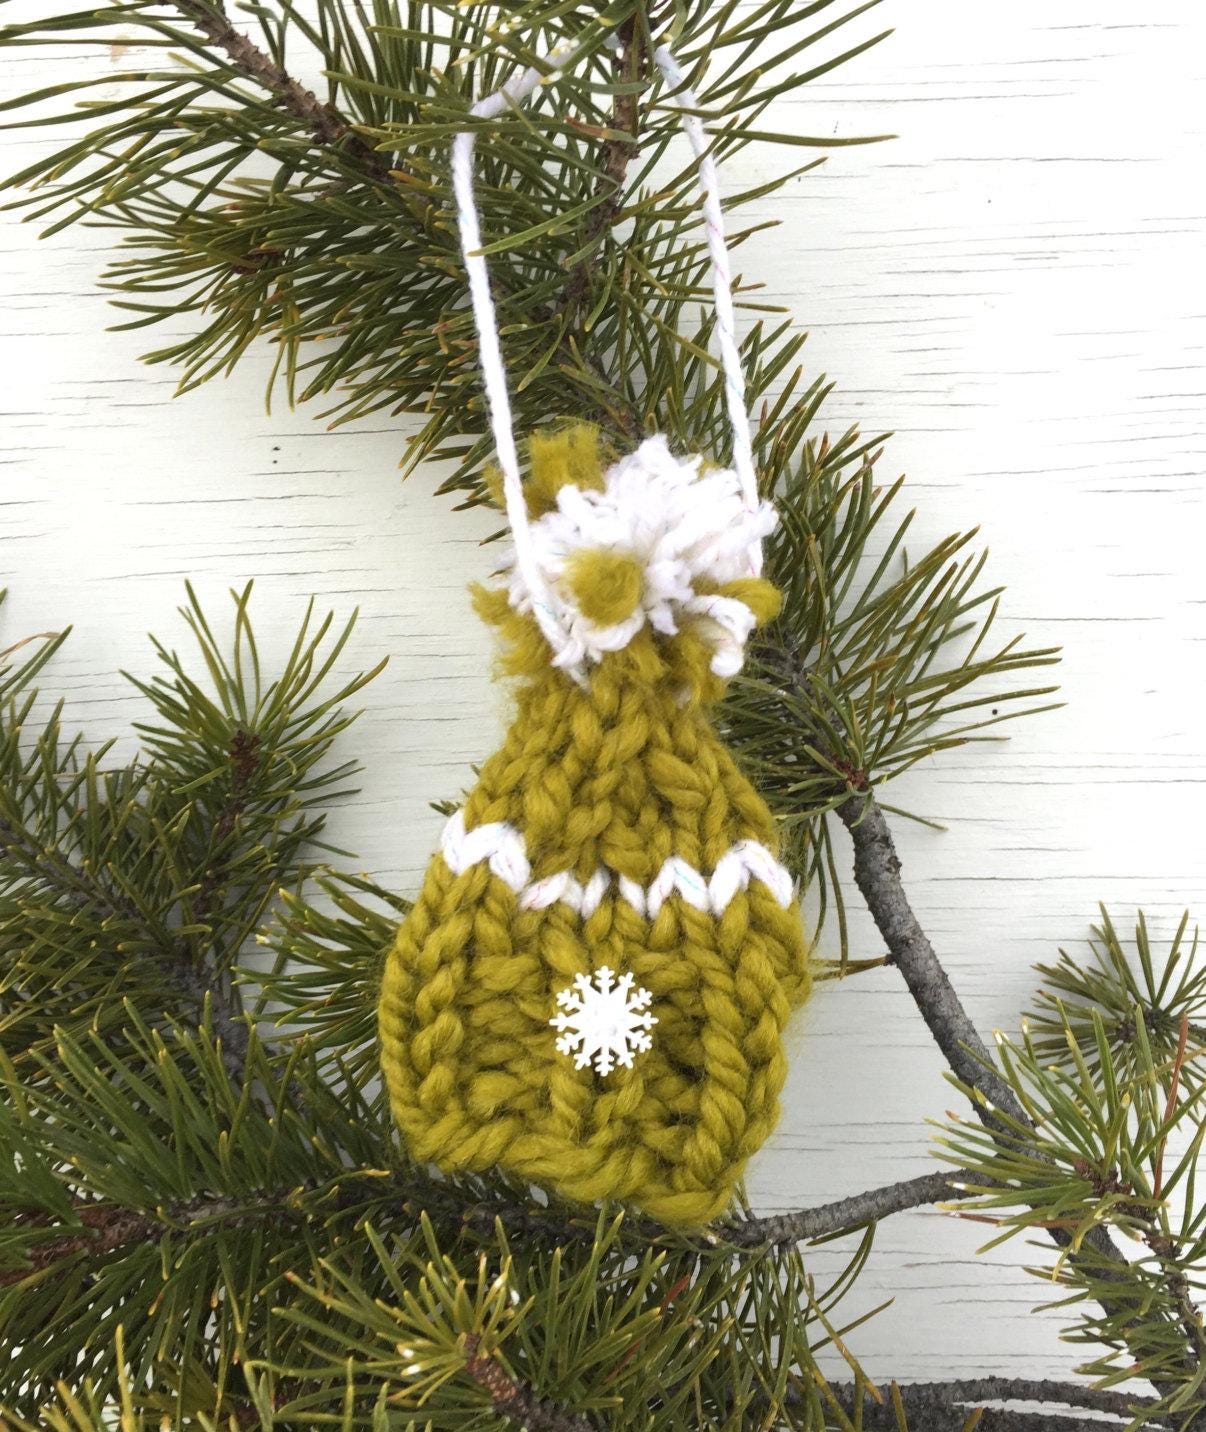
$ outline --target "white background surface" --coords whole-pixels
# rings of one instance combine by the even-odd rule
[[[1012,1028],[1035,983],[1029,966],[1081,941],[1101,899],[1125,926],[1142,904],[1165,935],[1185,906],[1206,910],[1206,563],[1206,308],[1203,144],[1206,139],[1206,10],[1189,0],[1019,0],[1008,7],[890,0],[858,24],[860,38],[893,23],[898,33],[774,117],[816,134],[899,133],[890,145],[842,150],[772,203],[783,227],[746,247],[740,262],[811,331],[806,360],[838,383],[824,416],[829,429],[894,430],[881,475],[905,471],[918,516],[913,544],[979,523],[993,551],[988,577],[1007,586],[1001,629],[1065,647],[1063,710],[1017,726],[1009,744],[958,752],[915,771],[891,798],[950,826],[946,834],[900,828],[907,884],[924,924],[981,1029]],[[104,333],[113,316],[95,285],[108,235],[77,228],[44,244],[10,216],[0,216],[0,580],[11,592],[0,619],[0,648],[28,632],[75,623],[74,636],[45,680],[94,739],[126,734],[141,704],[116,671],[149,672],[148,629],[181,645],[188,637],[172,612],[190,575],[215,616],[229,586],[257,577],[254,613],[262,642],[291,633],[310,592],[343,615],[359,604],[358,667],[391,656],[347,745],[366,762],[363,794],[335,817],[333,831],[376,879],[413,891],[440,824],[427,802],[456,794],[498,734],[503,704],[488,680],[489,641],[471,616],[464,587],[487,570],[481,517],[453,513],[429,474],[399,483],[400,433],[384,424],[329,434],[311,413],[263,412],[264,353],[230,379],[173,403],[173,373],[136,362],[165,336]],[[897,976],[886,970],[819,993],[791,1031],[792,1072],[781,1128],[753,1167],[752,1192],[767,1210],[826,1200],[927,1168],[925,1119],[954,1104],[937,1055]],[[919,1212],[888,1222],[857,1296],[860,1309],[895,1291],[898,1303],[852,1338],[872,1373],[905,1379],[979,1373],[1067,1373],[1076,1351],[1058,1345],[1056,1319],[1026,1312],[1051,1291],[1025,1275],[1022,1245],[975,1258],[985,1228]],[[0,50],[0,88],[7,95],[125,58]],[[24,131],[0,137],[5,171],[24,166],[44,139]],[[857,954],[881,952],[866,918],[855,922]],[[809,1257],[819,1275],[834,1262],[829,1251]]]

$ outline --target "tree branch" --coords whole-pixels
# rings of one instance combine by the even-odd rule
[[[597,193],[598,202],[588,215],[584,228],[585,246],[593,250],[578,263],[566,289],[566,301],[569,306],[581,302],[590,289],[594,263],[593,245],[613,226],[621,207],[629,165],[639,152],[640,92],[632,91],[614,95],[610,128],[615,132],[601,144],[600,156],[603,178]],[[617,37],[622,49],[613,62],[617,80],[631,84],[643,79],[648,61],[637,38],[635,17],[630,17],[619,26]]]
[[[56,847],[43,845],[25,825],[0,815],[0,854],[19,862],[31,873],[64,892],[73,909],[83,909],[90,906],[103,918],[126,918],[138,914],[132,905],[106,888],[95,873],[80,870]]]
[[[91,909],[100,919],[126,921],[145,931],[155,941],[163,939],[161,930],[148,929],[146,916],[131,899],[109,888],[96,871],[78,866],[57,848],[43,846],[25,826],[0,816],[0,857],[8,856],[60,894],[76,909]],[[223,1063],[234,1080],[242,1080],[250,1033],[243,1016],[217,972],[200,968],[184,946],[167,942],[165,953],[175,987],[200,1011],[208,1005],[212,1030],[222,1041]]]
[[[215,1194],[167,1206],[154,1214],[82,1201],[76,1210],[82,1226],[33,1247],[25,1256],[38,1271],[77,1253],[109,1253],[129,1243],[157,1238],[166,1230],[186,1230],[201,1222],[238,1223],[255,1216],[304,1217],[306,1212],[294,1203],[298,1188],[261,1189],[253,1202]],[[868,1191],[810,1209],[710,1228],[704,1236],[711,1247],[762,1248],[828,1235],[957,1195],[964,1170],[938,1172]],[[502,1202],[466,1203],[454,1188],[436,1182],[418,1189],[401,1173],[386,1182],[379,1177],[359,1179],[352,1171],[340,1185],[332,1206],[353,1208],[367,1198],[380,1199],[384,1187],[397,1196],[397,1210],[416,1216],[423,1213],[473,1228],[488,1236],[500,1221],[511,1236],[553,1238],[558,1243],[592,1241],[598,1232],[594,1217],[577,1225],[555,1210]],[[665,1228],[635,1217],[624,1222],[628,1233],[646,1241],[666,1236]],[[16,1215],[16,1226],[44,1226],[40,1215]],[[22,1279],[29,1269],[0,1273],[0,1285]]]
[[[835,809],[854,842],[854,879],[887,945],[893,965],[899,969],[927,1025],[953,1072],[964,1084],[981,1092],[992,1104],[1022,1122],[1030,1122],[1017,1099],[991,1067],[991,1055],[963,1007],[930,942],[914,914],[900,878],[901,865],[885,816],[870,792],[856,792]],[[976,1109],[985,1123],[992,1123],[991,1109]]]
[[[23,1252],[28,1267],[0,1270],[0,1287],[16,1284],[32,1274],[79,1255],[97,1256],[111,1253],[130,1244],[158,1239],[166,1229],[216,1219],[235,1221],[257,1216],[279,1216],[276,1200],[251,1206],[229,1197],[204,1197],[175,1205],[155,1216],[107,1204],[82,1203],[75,1209],[81,1226],[34,1245]],[[17,1214],[10,1227],[18,1229],[47,1226],[42,1216]]]
[[[283,108],[308,126],[313,137],[322,146],[333,147],[341,144],[376,180],[390,181],[389,167],[368,143],[353,131],[351,124],[333,105],[325,104],[230,23],[220,0],[173,0],[179,10],[211,46],[224,52],[236,70],[274,96]]]
[[[479,1352],[480,1338],[475,1334],[466,1334],[462,1340],[468,1356],[464,1369],[471,1378],[489,1394],[495,1413],[518,1423],[534,1432],[595,1432],[588,1420],[536,1395],[531,1388],[513,1378],[493,1357]]]
[[[897,1390],[910,1420],[917,1422],[918,1432],[956,1432],[966,1426],[969,1412],[988,1403],[1036,1403],[1048,1410],[1033,1412],[989,1408],[976,1426],[978,1432],[1064,1432],[1115,1426],[1115,1422],[1130,1423],[1138,1413],[1156,1406],[1154,1399],[1053,1380],[999,1377],[900,1385]],[[862,1398],[862,1426],[869,1432],[882,1428],[896,1432],[898,1424],[891,1405],[874,1403],[863,1388],[842,1384],[829,1387],[848,1415],[853,1414],[856,1397]],[[1158,1416],[1144,1425],[1153,1428],[1171,1427],[1171,1420]],[[1069,1412],[1100,1414],[1091,1419],[1069,1416]]]
[[[854,879],[888,947],[892,962],[901,972],[918,1008],[953,1072],[964,1084],[983,1095],[988,1102],[975,1108],[982,1122],[991,1129],[1001,1129],[1001,1121],[993,1117],[993,1107],[1002,1110],[1026,1127],[1032,1126],[1029,1117],[993,1068],[987,1068],[979,1061],[991,1058],[913,911],[900,878],[901,864],[885,816],[869,790],[857,790],[835,809],[850,833],[854,848]],[[1115,1278],[1120,1283],[1128,1280],[1126,1260],[1116,1247],[1106,1227],[1093,1227],[1085,1240],[1104,1261],[1117,1267]],[[1190,1376],[1199,1368],[1206,1343],[1199,1320],[1191,1318],[1184,1328],[1188,1341],[1185,1367]],[[1052,1228],[1049,1235],[1060,1247],[1067,1247],[1071,1236],[1064,1230]],[[1206,1426],[1206,1414],[1190,1424]],[[1017,1133],[1009,1130],[1008,1139],[1016,1143]],[[1188,1309],[1181,1303],[1182,1322]]]
[[[716,1241],[731,1242],[741,1247],[786,1244],[827,1235],[849,1229],[905,1211],[932,1204],[961,1193],[960,1181],[972,1176],[965,1170],[935,1172],[867,1191],[812,1208],[786,1214],[750,1219],[715,1231]]]

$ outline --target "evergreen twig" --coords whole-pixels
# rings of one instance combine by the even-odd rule
[[[949,1066],[965,1085],[982,1094],[986,1103],[977,1106],[977,1114],[991,1123],[993,1106],[1025,1121],[1026,1115],[1012,1092],[994,1071],[992,1058],[965,1009],[912,908],[900,877],[901,863],[884,813],[870,792],[856,792],[837,807],[837,814],[850,833],[854,851],[854,879],[891,954],[891,963],[899,969],[922,1016]]]
[[[746,1219],[723,1230],[723,1239],[744,1246],[783,1244],[821,1237],[881,1220],[898,1213],[934,1204],[951,1197],[959,1197],[965,1191],[961,1183],[966,1171],[955,1170],[931,1173],[870,1190],[812,1208],[784,1214]]]
[[[1156,1406],[1156,1399],[1140,1395],[1096,1388],[1085,1384],[1050,1379],[1003,1376],[910,1383],[905,1390],[909,1400],[920,1402],[928,1398],[945,1398],[951,1401],[977,1405],[993,1401],[1033,1402],[1094,1411],[1128,1419],[1139,1411]]]
[[[962,1432],[972,1426],[976,1432],[1083,1432],[1087,1429],[1124,1429],[1139,1425],[1152,1430],[1173,1427],[1173,1419],[1160,1415],[1154,1399],[1100,1390],[1087,1385],[1045,1379],[990,1377],[940,1382],[902,1382],[893,1388],[914,1432]],[[847,1415],[856,1416],[865,1432],[900,1432],[900,1423],[891,1404],[872,1400],[861,1386],[834,1383],[829,1390]],[[1030,1402],[1065,1411],[986,1407],[987,1403],[1011,1403]]]
[[[463,1340],[467,1356],[465,1372],[488,1393],[495,1413],[536,1432],[596,1432],[591,1422],[537,1395],[527,1386],[506,1372],[495,1358],[480,1350],[481,1340],[476,1334],[469,1334]]]
[[[444,1228],[472,1228],[486,1236],[500,1225],[510,1238],[534,1238],[550,1246],[593,1242],[597,1234],[596,1220],[559,1208],[542,1208],[520,1198],[477,1200],[467,1188],[435,1182],[416,1169],[385,1177],[351,1169],[334,1185],[264,1187],[251,1198],[205,1197],[165,1204],[152,1213],[86,1202],[75,1203],[71,1216],[83,1226],[33,1243],[25,1255],[34,1269],[49,1268],[80,1252],[103,1253],[181,1229],[237,1226],[253,1218],[296,1220],[309,1216],[299,1196],[318,1195],[332,1209],[372,1208],[389,1221],[419,1220],[425,1213]],[[858,1194],[798,1212],[717,1225],[702,1234],[670,1234],[660,1226],[629,1214],[623,1221],[623,1239],[633,1248],[655,1243],[748,1249],[789,1245],[848,1231],[961,1193],[960,1171],[935,1173]],[[44,1218],[18,1214],[14,1226],[48,1232]],[[0,1283],[19,1281],[26,1273],[18,1269],[0,1276]]]
[[[160,1236],[165,1229],[237,1218],[241,1220],[255,1216],[278,1216],[279,1206],[275,1199],[250,1208],[231,1197],[203,1197],[156,1211],[156,1216],[121,1207],[86,1203],[77,1205],[73,1213],[79,1227],[55,1237],[40,1240],[26,1248],[24,1256],[27,1266],[0,1271],[0,1287],[24,1281],[30,1273],[52,1268],[62,1271],[67,1262],[79,1256],[102,1257],[131,1244],[150,1241]],[[45,1229],[45,1217],[17,1214],[11,1219],[11,1226],[19,1230]]]
[[[997,1069],[915,915],[900,879],[901,863],[885,816],[869,791],[857,791],[836,809],[853,840],[855,880],[896,965],[901,971],[920,1013],[987,1131],[988,1147],[999,1146],[1007,1158],[1014,1149],[1031,1145],[1036,1168],[1046,1168],[1051,1158],[1037,1144],[1032,1117]],[[1083,1250],[1073,1232],[1058,1223],[1042,1223],[1059,1246],[1068,1250],[1073,1268],[1085,1260],[1087,1274],[1108,1318],[1116,1316],[1122,1337],[1144,1339],[1150,1322],[1142,1310],[1132,1311],[1127,1302],[1131,1292],[1127,1261],[1112,1241],[1106,1226],[1095,1222],[1085,1230]],[[1191,1300],[1187,1281],[1173,1273],[1170,1285],[1186,1340],[1178,1360],[1177,1378],[1194,1383],[1206,1361],[1206,1338],[1201,1314]],[[1152,1380],[1175,1396],[1178,1384],[1155,1372]],[[1026,1202],[1025,1181],[1020,1180],[1019,1202]],[[1206,1411],[1188,1425],[1206,1422]]]
[[[199,1022],[204,1013],[222,1042],[224,1060],[234,1078],[240,1077],[247,1049],[248,1029],[239,998],[216,969],[201,970],[185,945],[164,938],[164,931],[145,919],[145,911],[128,897],[110,888],[95,869],[81,868],[56,847],[41,846],[34,835],[23,826],[0,816],[0,861],[7,859],[46,881],[51,890],[63,890],[69,903],[77,909],[90,909],[103,921],[127,922],[143,929],[147,940],[161,951],[160,961],[169,980],[191,1005]]]
[[[239,73],[258,84],[275,97],[282,106],[308,126],[316,143],[332,147],[344,141],[347,150],[369,176],[383,182],[389,180],[389,169],[333,104],[324,103],[231,24],[220,0],[171,0],[182,15],[190,21],[209,44],[226,55]]]

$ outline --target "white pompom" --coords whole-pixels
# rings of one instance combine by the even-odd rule
[[[607,469],[602,490],[585,490],[569,484],[557,493],[557,507],[529,524],[531,544],[542,578],[564,603],[568,638],[555,663],[580,678],[608,652],[623,649],[646,624],[663,635],[674,636],[688,619],[696,622],[715,651],[711,667],[718,676],[733,676],[740,668],[754,616],[743,602],[698,591],[697,585],[718,586],[759,572],[761,541],[775,526],[774,506],[764,501],[752,510],[746,505],[737,473],[726,469],[703,470],[700,456],[675,457],[663,436],[648,437],[634,452]],[[642,592],[639,607],[621,623],[603,626],[589,620],[576,604],[567,576],[575,553],[603,549],[634,557],[642,568]],[[518,612],[532,611],[530,592],[514,564],[509,577],[509,601]]]

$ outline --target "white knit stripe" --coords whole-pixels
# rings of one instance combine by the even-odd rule
[[[614,881],[618,894],[640,914],[653,920],[674,892],[695,909],[720,916],[739,890],[747,889],[752,878],[764,883],[780,907],[787,908],[795,898],[791,873],[760,843],[749,839],[738,841],[721,857],[711,877],[705,876],[679,855],[669,857],[647,887],[601,866],[584,884],[567,870],[533,882],[522,834],[508,823],[494,821],[466,831],[463,810],[450,817],[441,839],[441,852],[450,870],[458,876],[482,861],[518,895],[520,909],[544,909],[561,901],[586,919],[595,912]]]
[[[535,617],[556,658],[565,655],[564,664],[581,685],[587,682],[573,655],[572,613],[545,579],[533,548],[523,491],[504,362],[474,192],[473,161],[478,125],[456,134],[451,153],[453,191],[476,328],[490,424],[502,475],[506,510],[514,541],[516,566],[526,584]],[[712,269],[712,281],[728,411],[733,432],[733,459],[747,509],[755,511],[759,502],[742,366],[736,339],[731,277],[716,168],[704,128],[697,114],[698,102],[668,46],[660,45],[653,57],[674,93],[671,97],[697,160],[703,209]],[[492,119],[525,100],[542,84],[556,81],[560,68],[575,58],[572,45],[554,48],[541,67],[531,67],[473,105],[470,112],[475,119]],[[756,546],[748,559],[752,574],[761,571],[761,549]]]

